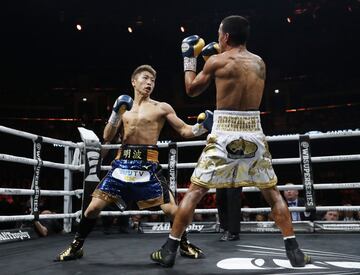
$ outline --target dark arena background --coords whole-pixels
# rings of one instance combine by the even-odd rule
[[[203,1],[53,0],[5,0],[0,3],[0,267],[1,274],[98,274],[102,272],[115,274],[360,274],[360,194],[359,190],[360,130],[360,0],[245,0]],[[36,231],[32,220],[6,217],[34,214],[34,200],[38,203],[39,211],[47,210],[56,213],[67,213],[71,204],[72,213],[80,213],[82,205],[81,192],[71,196],[41,195],[42,190],[64,190],[65,178],[71,177],[72,190],[82,190],[84,182],[84,173],[75,173],[41,166],[40,178],[36,181],[36,164],[15,163],[6,156],[11,155],[38,160],[33,139],[7,133],[9,128],[45,137],[78,143],[83,141],[77,127],[89,129],[102,141],[102,134],[116,98],[122,94],[133,95],[130,77],[136,67],[145,63],[153,66],[157,72],[156,85],[151,98],[171,104],[179,117],[189,124],[195,124],[198,114],[207,109],[215,110],[215,85],[211,85],[202,95],[191,99],[185,92],[181,42],[186,36],[198,34],[208,43],[217,40],[219,24],[224,17],[235,14],[249,18],[251,29],[247,49],[263,58],[266,65],[266,85],[260,109],[263,130],[270,138],[297,137],[269,143],[275,169],[280,187],[290,182],[297,186],[304,185],[304,171],[299,167],[300,160],[283,165],[286,159],[300,158],[298,135],[310,136],[311,156],[315,157],[311,171],[313,193],[311,198],[316,200],[316,207],[338,207],[338,218],[332,222],[324,221],[325,209],[316,210],[314,221],[294,223],[303,249],[315,259],[313,266],[295,269],[290,266],[285,255],[281,235],[268,214],[267,205],[258,191],[242,192],[242,207],[264,208],[263,220],[258,220],[256,212],[250,212],[250,223],[241,223],[240,241],[219,243],[220,231],[216,212],[212,211],[196,214],[190,232],[190,239],[205,250],[206,258],[197,260],[178,258],[174,269],[164,269],[150,261],[149,254],[160,246],[169,232],[168,219],[159,214],[142,215],[136,212],[126,218],[118,214],[103,216],[97,222],[96,229],[86,242],[84,259],[69,263],[52,263],[53,258],[72,240],[78,219],[58,219],[59,225],[65,232],[42,237]],[[64,146],[58,144],[42,143],[41,159],[64,164]],[[193,163],[197,161],[203,146],[178,148],[178,163]],[[178,201],[184,196],[180,189],[189,187],[192,169],[177,169]],[[159,137],[163,144],[186,141],[166,123]],[[199,209],[216,209],[215,194],[210,192],[199,204]],[[169,149],[160,149],[160,163],[169,164]],[[347,188],[324,188],[315,185],[347,183]],[[321,156],[344,156],[339,160],[321,161]],[[115,154],[113,149],[101,165],[109,165]],[[300,187],[298,196],[308,198],[306,188]],[[33,194],[19,194],[25,189],[34,189]],[[203,67],[204,61],[198,57],[198,70]],[[322,133],[336,138],[317,138]],[[106,168],[98,172],[100,178],[104,176]],[[348,211],[340,211],[343,206],[350,207]],[[85,160],[79,156],[79,163],[84,165]],[[204,141],[204,135],[194,140]],[[114,207],[107,211],[119,211]],[[127,226],[121,224],[123,218]]]

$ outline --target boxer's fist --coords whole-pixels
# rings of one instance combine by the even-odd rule
[[[197,57],[201,52],[205,44],[204,40],[197,35],[191,35],[193,36],[186,37],[182,42],[181,48],[183,57]]]
[[[124,112],[131,109],[133,104],[133,100],[130,96],[126,95],[120,95],[116,100],[113,106],[113,111],[117,113],[118,113],[120,109]]]
[[[203,48],[201,53],[204,60],[207,61],[207,60],[210,56],[215,54],[219,54],[220,52],[219,44],[216,42],[211,42]]]
[[[131,109],[133,104],[133,100],[130,96],[126,95],[120,95],[116,100],[113,106],[112,112],[108,122],[114,126],[116,126],[121,117],[121,116],[126,110],[130,110]]]
[[[204,40],[197,35],[193,35],[184,39],[181,46],[183,58],[184,58],[184,71],[191,71],[196,72],[196,69],[197,63],[196,59],[201,52],[205,44]]]
[[[196,124],[192,126],[192,131],[195,136],[198,136],[203,134],[207,132],[211,132],[212,127],[213,123],[213,112],[207,110],[204,112],[199,114],[197,118],[197,122]]]
[[[210,132],[212,128],[213,122],[213,112],[207,110],[204,112],[199,114],[197,118],[197,123],[202,124],[202,125],[206,130]]]

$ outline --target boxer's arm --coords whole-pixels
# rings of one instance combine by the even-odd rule
[[[103,134],[103,139],[105,144],[110,144],[111,142],[114,138],[117,132],[118,128],[119,126],[120,128],[121,120],[119,120],[118,123],[118,125],[114,126],[113,124],[109,123],[107,123],[104,129]]]
[[[213,115],[212,112],[208,111],[208,110],[203,113],[201,113],[198,117],[197,123],[195,125],[191,125],[187,124],[181,119],[177,116],[173,108],[169,104],[163,103],[163,107],[167,114],[166,118],[171,127],[179,133],[182,137],[187,138],[192,138],[203,134],[211,131]]]
[[[201,71],[197,74],[191,71],[186,71],[185,74],[185,86],[187,95],[191,97],[195,97],[203,93],[209,86],[214,77],[215,70],[217,66],[218,61],[217,60],[217,55],[209,57],[209,58],[206,62],[202,71]]]
[[[114,138],[117,132],[117,130],[118,128],[109,123],[107,123],[105,127],[103,132],[103,136],[104,144],[111,144],[111,142]],[[107,155],[109,151],[109,149],[106,149],[102,148],[101,151],[101,158],[104,159]],[[121,122],[121,120],[119,120],[119,125]]]
[[[118,130],[121,125],[122,119],[121,119],[124,112],[129,111],[132,107],[133,103],[133,99],[130,96],[126,95],[122,95],[118,97],[113,106],[112,112],[104,129],[103,133],[103,137],[104,143],[110,143],[114,138]]]
[[[161,102],[161,107],[165,113],[167,115],[165,116],[167,121],[174,130],[179,133],[182,137],[187,138],[191,138],[195,137],[195,136],[192,131],[192,126],[188,124],[185,123],[182,119],[178,117],[173,107],[168,104],[163,102],[162,104]]]
[[[113,106],[113,108],[111,114],[105,127],[103,133],[103,139],[105,144],[110,144],[111,142],[115,137],[121,125],[122,121],[122,116],[125,112],[130,110],[131,109],[133,104],[133,100],[130,96],[126,95],[120,95],[116,100]],[[107,154],[109,150],[103,149],[101,154],[103,159]]]

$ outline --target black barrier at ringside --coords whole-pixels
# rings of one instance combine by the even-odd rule
[[[172,142],[170,143],[169,144],[168,165],[168,181],[170,189],[174,195],[175,200],[177,201],[177,169],[176,165],[178,161],[178,150],[176,142]]]
[[[311,158],[310,139],[308,135],[299,135],[299,152],[301,159],[300,165],[301,169],[301,173],[302,183],[304,188],[305,198],[305,207],[307,212],[316,213],[316,203],[315,198],[313,174]]]
[[[15,229],[0,230],[0,244],[12,242],[24,241],[29,240],[36,239],[39,237],[38,236],[32,227],[23,227],[25,228]]]
[[[31,198],[31,212],[34,216],[34,220],[39,220],[39,209],[40,189],[39,185],[40,177],[40,172],[42,164],[43,164],[41,158],[42,138],[40,135],[34,142],[34,157],[37,161],[37,163],[34,167],[34,173],[31,187],[34,191],[34,195]]]

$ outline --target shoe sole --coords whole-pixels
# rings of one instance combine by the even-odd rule
[[[180,250],[180,255],[184,257],[195,259],[198,259],[205,258],[205,254],[201,252],[198,252],[198,257],[195,257],[195,255],[190,255],[186,252]]]

